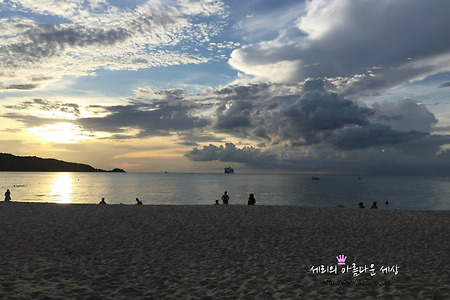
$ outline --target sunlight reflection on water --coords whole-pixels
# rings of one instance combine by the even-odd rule
[[[51,195],[53,199],[52,203],[53,202],[60,203],[71,203],[72,201],[72,177],[70,173],[56,173],[51,186]]]

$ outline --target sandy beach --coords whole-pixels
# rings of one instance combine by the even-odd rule
[[[376,210],[349,208],[316,208],[310,207],[222,205],[199,206],[70,205],[1,202],[0,209],[1,245],[0,250],[0,299],[450,299],[450,211],[414,211]],[[337,255],[346,257],[344,264],[338,265]]]

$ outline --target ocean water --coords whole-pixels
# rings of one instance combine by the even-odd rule
[[[257,205],[325,206],[333,206],[356,207],[359,202],[363,202],[367,208],[376,200],[380,209],[435,210],[450,210],[450,177],[422,177],[368,176],[362,177],[347,175],[320,175],[320,180],[311,180],[311,176],[305,175],[232,174],[127,173],[75,173],[29,172],[0,172],[0,185],[2,193],[10,188],[12,201],[27,202],[81,203],[98,203],[103,196],[109,204],[134,204],[136,196],[146,204],[159,204],[182,205],[199,204],[203,205],[214,204],[216,199],[220,200],[222,194],[226,190],[230,197],[230,205],[242,205],[247,203],[248,195],[254,192]],[[389,205],[385,205],[384,201],[389,201]]]

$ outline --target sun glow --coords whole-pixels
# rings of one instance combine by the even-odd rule
[[[51,188],[52,197],[57,200],[54,202],[61,203],[71,203],[72,199],[72,179],[70,174],[68,173],[59,173],[54,179]]]
[[[91,132],[83,130],[80,126],[74,124],[68,123],[58,123],[56,124],[47,124],[43,126],[39,127],[35,127],[28,129],[28,133],[33,135],[44,141],[62,143],[75,143],[86,140],[93,139],[95,135]]]

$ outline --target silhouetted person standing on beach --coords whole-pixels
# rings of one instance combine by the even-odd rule
[[[249,196],[248,203],[248,205],[255,205],[256,201],[254,197],[254,195],[252,192]]]
[[[105,202],[105,198],[102,198],[100,202],[98,203],[101,204],[108,204]]]
[[[137,201],[136,205],[142,205],[143,204],[142,201],[140,201],[137,197],[136,199],[136,203]]]
[[[222,199],[224,205],[227,205],[230,198],[229,197],[227,193],[227,191],[225,191],[224,194],[221,199]]]
[[[8,188],[7,191],[5,193],[5,200],[3,201],[9,202],[11,200],[10,191]]]

